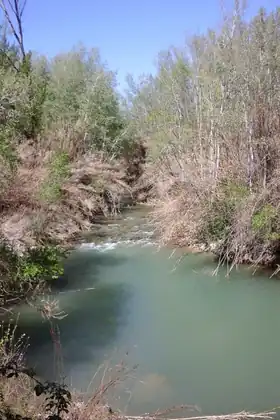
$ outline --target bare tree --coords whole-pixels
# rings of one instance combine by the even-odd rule
[[[23,28],[22,20],[24,12],[27,2],[27,0],[23,0],[21,3],[21,0],[0,0],[0,7],[4,14],[6,20],[8,24],[17,43],[21,53],[22,61],[24,61],[26,57],[26,54],[24,45]]]

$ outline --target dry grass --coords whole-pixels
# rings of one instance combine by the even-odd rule
[[[276,234],[275,239],[267,238],[259,231],[251,227],[256,213],[261,211],[266,206],[271,206],[280,215],[280,170],[276,168],[272,177],[264,188],[260,185],[242,195],[234,190],[230,191],[230,185],[243,189],[247,184],[246,178],[241,168],[238,174],[231,167],[222,169],[216,181],[202,173],[207,169],[207,162],[202,165],[198,163],[196,167],[190,162],[187,156],[182,155],[180,159],[173,156],[168,157],[162,162],[161,173],[157,181],[157,199],[154,204],[154,209],[152,213],[152,219],[155,224],[162,244],[170,244],[181,247],[187,246],[202,249],[208,247],[216,253],[219,258],[219,266],[225,263],[229,263],[228,267],[229,273],[235,265],[244,263],[255,266],[264,265],[276,269],[275,274],[279,272],[280,262],[278,257],[279,251],[279,238]],[[216,233],[221,234],[223,238],[208,236],[207,223],[220,218],[221,222],[228,223],[227,204],[231,200],[235,200],[235,207],[229,221],[229,226],[224,230]],[[223,187],[225,180],[229,186],[226,193]],[[280,231],[279,222],[275,234]],[[200,167],[204,167],[201,173]]]
[[[61,184],[59,197],[54,201],[45,200],[41,195],[44,191],[46,182],[50,184],[48,166],[50,155],[42,156],[42,150],[28,143],[20,152],[21,163],[1,196],[0,207],[1,207],[0,230],[5,238],[12,241],[14,245],[20,242],[29,246],[45,240],[63,244],[71,242],[84,231],[89,230],[96,216],[100,214],[106,216],[119,212],[124,200],[133,201],[132,191],[126,182],[125,162],[105,162],[99,154],[87,154],[70,164],[70,176]]]
[[[36,397],[34,390],[34,385],[31,379],[23,375],[19,375],[18,378],[0,378],[0,393],[2,396],[2,400],[0,403],[0,412],[7,408],[11,408],[13,413],[22,416],[27,417],[31,417],[32,419],[39,418],[39,414],[44,413],[45,411],[45,402],[43,397]]]
[[[155,202],[154,210],[152,213],[152,218],[162,243],[165,244],[171,243],[178,246],[191,246],[197,244],[197,233],[202,222],[205,202],[209,199],[210,194],[213,187],[209,183],[207,177],[200,177],[199,170],[192,165],[186,163],[183,172],[179,167],[178,172],[172,167],[172,174],[168,175],[167,166],[157,181],[157,194],[158,198]]]
[[[155,224],[158,233],[161,240],[162,244],[166,244],[171,243],[178,246],[185,246],[190,245],[195,237],[196,227],[199,220],[199,216],[194,203],[183,191],[176,197],[167,197],[164,201],[157,203],[152,214],[152,219]]]
[[[38,186],[40,182],[42,169],[36,171],[28,170],[22,168],[15,173],[10,179],[9,183],[6,187],[1,196],[1,212],[7,213],[9,212],[16,211],[23,208],[28,209],[39,209],[39,204],[36,198],[36,193]]]
[[[127,368],[123,363],[112,368],[110,367],[109,363],[104,363],[98,370],[94,376],[86,394],[80,393],[75,390],[71,391],[72,399],[68,414],[64,414],[63,418],[71,420],[120,419],[125,417],[118,412],[113,412],[106,402],[108,393],[112,393],[119,383],[124,381],[131,377],[136,367],[131,369]],[[46,400],[42,397],[36,397],[34,391],[35,382],[21,373],[17,378],[1,378],[0,383],[0,395],[2,395],[0,402],[0,411],[8,407],[12,408],[13,413],[37,419],[44,417]],[[99,374],[101,376],[100,383],[91,390],[92,386]]]
[[[39,145],[40,149],[46,150],[50,150],[55,151],[55,150],[66,151],[69,155],[71,159],[79,159],[84,153],[88,145],[87,140],[88,135],[85,131],[82,120],[77,120],[74,124],[68,125],[70,124],[61,120],[54,123],[49,131],[44,134],[39,140]]]
[[[43,418],[46,416],[45,405],[46,404],[45,400],[42,396],[37,397],[34,392],[34,381],[20,374],[18,378],[4,379],[0,379],[0,393],[4,397],[0,403],[0,411],[7,407],[11,407],[13,412],[13,413],[33,419]],[[78,393],[72,392],[72,402],[69,408],[69,413],[63,417],[66,419],[75,420],[115,419],[119,419],[120,417],[119,413],[110,414],[108,406],[104,403],[98,403],[92,398],[87,401],[84,395]]]

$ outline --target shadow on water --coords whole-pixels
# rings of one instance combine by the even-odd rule
[[[93,250],[84,250],[80,251],[76,251],[71,254],[65,264],[64,271],[64,275],[57,281],[52,286],[53,291],[67,290],[71,289],[87,287],[93,286],[102,279],[100,276],[103,267],[112,267],[121,265],[125,263],[126,258],[106,253],[108,252],[100,252]]]
[[[73,364],[80,360],[92,362],[94,359],[94,352],[105,349],[108,345],[112,345],[117,336],[125,325],[127,321],[127,311],[126,306],[130,294],[127,286],[115,285],[103,285],[97,289],[86,293],[79,293],[73,310],[69,309],[67,318],[61,321],[61,337],[64,348],[64,354],[66,362]]]
[[[102,267],[115,266],[124,263],[125,259],[121,257],[90,251],[74,252],[66,264],[65,275],[64,293],[59,294],[60,308],[68,314],[65,318],[57,322],[60,330],[60,338],[62,343],[65,374],[67,375],[71,367],[76,365],[96,362],[102,352],[103,355],[107,347],[114,346],[114,342],[127,322],[127,307],[130,295],[129,285],[115,284],[102,284]],[[33,313],[28,317],[23,313],[19,323],[19,332],[23,332],[30,337],[30,348],[28,354],[28,362],[32,364],[38,374],[49,379],[52,371],[53,361],[53,346],[50,333],[50,324],[42,319],[40,315]],[[93,285],[94,289],[89,291],[84,289]],[[80,291],[66,291],[76,289]]]

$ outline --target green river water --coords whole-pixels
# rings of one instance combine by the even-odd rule
[[[216,277],[211,275],[216,266],[211,256],[190,254],[177,265],[178,253],[171,255],[170,249],[158,249],[152,238],[151,228],[145,218],[145,211],[138,210],[130,213],[109,225],[100,226],[97,243],[85,244],[72,254],[66,264],[65,285],[59,294],[60,306],[69,315],[59,322],[63,356],[64,372],[72,386],[85,391],[99,365],[110,357],[112,366],[121,360],[130,366],[138,364],[134,377],[119,385],[111,399],[112,407],[125,410],[131,414],[139,414],[180,404],[197,404],[204,414],[218,414],[234,412],[241,410],[265,410],[280,405],[280,283],[263,274],[253,276],[247,267],[233,272],[230,278],[226,278],[222,269]],[[54,368],[53,346],[50,339],[49,325],[31,308],[22,307],[19,327],[30,335],[31,344],[27,360],[41,376],[52,379]]]

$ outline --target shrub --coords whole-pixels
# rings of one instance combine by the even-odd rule
[[[106,63],[102,62],[98,50],[94,49],[88,50],[82,46],[73,49],[68,53],[56,55],[52,60],[27,54],[24,62],[16,71],[14,67],[1,66],[0,59],[0,135],[3,131],[6,143],[15,145],[27,139],[35,141],[43,140],[42,147],[51,145],[51,150],[57,150],[61,139],[55,134],[67,128],[67,132],[72,132],[80,153],[91,151],[102,151],[111,156],[118,156],[130,143],[130,133],[128,132],[127,117],[121,110],[120,97],[116,90],[116,74],[108,69]]]
[[[54,246],[40,246],[33,249],[29,249],[22,255],[18,255],[9,244],[2,240],[0,248],[0,304],[3,305],[9,301],[9,299],[18,300],[25,298],[29,294],[34,292],[38,288],[44,288],[49,281],[57,279],[63,272],[63,266],[62,262],[65,254],[62,250]]]
[[[39,413],[40,417],[44,412],[46,420],[63,420],[63,413],[68,413],[72,398],[71,394],[65,384],[61,384],[54,382],[47,381],[43,383],[37,379],[33,370],[26,368],[23,359],[25,355],[27,341],[25,335],[22,335],[16,340],[16,326],[12,328],[10,324],[6,329],[2,324],[2,338],[0,341],[0,354],[1,358],[0,369],[0,378],[10,380],[22,377],[27,378],[29,387],[33,389],[37,397],[44,396],[45,402],[43,408],[43,413]],[[6,403],[4,394],[1,389],[0,394],[0,417],[13,420],[32,420],[33,416],[27,416],[16,413],[14,407]],[[19,400],[23,396],[18,394],[17,397]]]
[[[271,204],[264,204],[260,210],[255,213],[252,217],[252,228],[253,232],[263,239],[268,240],[275,240],[280,239],[279,213],[279,210]]]
[[[27,252],[26,256],[21,257],[19,261],[19,265],[17,277],[21,280],[26,281],[35,282],[42,279],[45,280],[56,279],[63,274],[62,258],[64,254],[60,249],[54,246],[44,246],[37,248],[31,249]]]
[[[49,170],[48,177],[45,181],[41,187],[40,192],[40,197],[45,201],[50,202],[54,202],[61,198],[61,187],[63,182],[67,180],[70,175],[70,162],[68,154],[65,152],[58,152],[54,154],[49,163]]]
[[[213,241],[218,241],[225,238],[231,226],[232,219],[235,213],[237,206],[249,195],[249,190],[246,186],[224,179],[218,187],[213,198],[209,202],[207,206],[204,222],[199,235],[200,239],[207,243]]]
[[[50,135],[59,127],[75,127],[81,138],[80,151],[84,152],[100,150],[112,155],[119,151],[127,141],[125,119],[120,110],[120,102],[116,89],[116,77],[114,72],[108,70],[106,64],[101,61],[99,51],[95,49],[87,50],[83,46],[72,49],[69,53],[57,55],[54,59],[49,62],[49,79],[47,92],[43,107],[43,117],[46,138]]]
[[[216,201],[211,204],[208,209],[205,221],[201,231],[199,235],[203,241],[207,242],[216,241],[224,238],[230,226],[231,219],[233,212],[233,208],[230,202],[226,200],[222,201]]]

